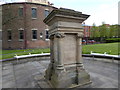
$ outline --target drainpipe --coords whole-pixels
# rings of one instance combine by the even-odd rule
[[[24,49],[28,48],[27,47],[27,45],[26,34],[27,34],[26,31],[27,33],[26,28],[26,1],[24,4]]]

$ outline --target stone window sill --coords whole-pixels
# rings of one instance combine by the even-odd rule
[[[38,39],[32,39],[32,41],[36,41]]]
[[[19,39],[20,43],[21,42],[25,41],[23,39]]]
[[[33,18],[31,19],[36,20],[38,18]]]
[[[11,42],[13,40],[8,40],[8,42]]]
[[[45,39],[46,41],[50,41],[50,39]]]

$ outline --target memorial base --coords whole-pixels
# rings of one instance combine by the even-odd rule
[[[51,86],[54,88],[69,88],[75,86],[84,85],[90,83],[90,76],[83,67],[82,60],[82,40],[84,29],[82,25],[82,22],[86,20],[89,16],[90,15],[82,14],[82,12],[78,12],[73,10],[62,8],[58,9],[54,9],[44,20],[44,21],[49,27],[50,48],[51,54],[51,59],[50,64],[47,70],[46,71],[45,76],[46,80],[50,82]]]
[[[50,84],[51,84],[52,88],[73,88],[77,87],[81,86],[79,87],[86,85],[86,84],[90,84],[91,83],[90,79],[90,75],[85,71],[86,70],[82,68],[84,67],[76,67],[76,65],[66,66],[62,67],[52,66],[54,64],[50,64],[47,70],[46,69],[46,73],[45,77]]]

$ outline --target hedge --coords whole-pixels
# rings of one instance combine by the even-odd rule
[[[120,38],[108,38],[110,39],[106,39],[106,43],[118,42],[120,42]]]

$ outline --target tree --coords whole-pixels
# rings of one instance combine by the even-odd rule
[[[91,27],[91,33],[90,37],[95,40],[98,41],[100,36],[99,29],[100,28],[96,26],[94,22],[92,29]]]
[[[99,26],[100,35],[101,41],[102,43],[104,40],[107,36],[107,28],[104,22],[103,21],[101,26]]]
[[[95,34],[95,38],[96,38],[100,37],[99,28],[100,27],[96,27]]]
[[[114,28],[112,24],[109,29],[109,38],[112,38],[114,35]]]
[[[116,37],[120,36],[118,35],[119,33],[119,26],[117,25],[111,25],[109,29],[109,38]]]
[[[106,37],[107,35],[107,31],[106,33],[107,29],[107,28],[104,22],[101,23],[103,24],[99,27],[100,31],[100,37]]]
[[[90,36],[93,40],[95,37],[96,26],[94,22],[90,32]]]
[[[102,25],[97,27],[94,22],[92,29],[91,27],[91,33],[90,38],[95,40],[103,42],[103,40],[104,42],[106,38],[120,37],[120,32],[119,34],[120,29],[120,25],[116,25],[118,24],[114,25],[108,26],[103,22],[102,21]]]
[[[120,37],[120,25],[118,25],[118,32],[117,30],[118,34],[119,39]]]
[[[119,25],[115,24],[117,25],[114,25],[114,36],[117,37],[119,36],[119,32],[120,30]]]

